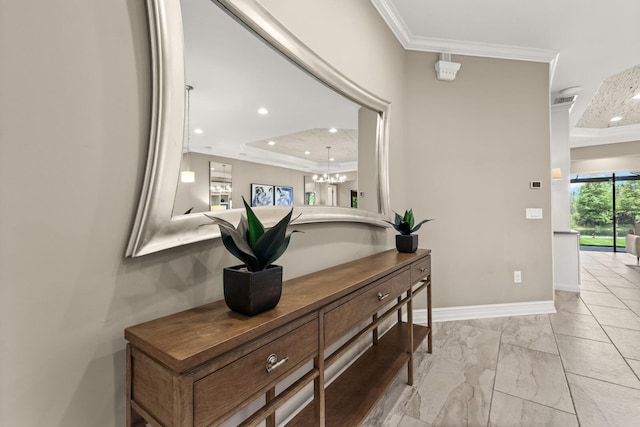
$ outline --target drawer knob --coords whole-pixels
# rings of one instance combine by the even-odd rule
[[[269,373],[276,369],[282,365],[289,360],[288,357],[283,358],[279,362],[276,354],[273,354],[269,355],[266,361],[266,371]]]
[[[379,301],[381,301],[388,297],[389,295],[389,293],[383,294],[380,292],[378,292],[377,296]]]
[[[428,270],[424,267],[421,267],[420,270],[420,272],[424,273],[425,272]]]

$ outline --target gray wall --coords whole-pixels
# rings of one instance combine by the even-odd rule
[[[552,285],[550,186],[550,150],[548,64],[458,56],[453,56],[452,60],[463,64],[454,82],[437,81],[433,68],[439,57],[434,53],[408,52],[406,66],[408,104],[406,116],[407,144],[402,163],[407,171],[407,206],[412,207],[417,218],[436,218],[419,230],[421,244],[433,249],[434,302],[439,307],[551,300],[553,296]],[[525,220],[526,207],[543,208],[544,220]],[[522,271],[523,284],[513,285],[514,270]],[[530,180],[542,180],[542,190],[529,190]]]
[[[198,153],[191,153],[190,164],[196,175],[196,182],[188,184],[178,183],[176,201],[174,205],[174,214],[178,215],[183,213],[191,207],[195,207],[194,212],[200,212],[209,211],[209,186],[210,160],[232,165],[232,203],[234,208],[243,208],[242,196],[250,205],[251,201],[251,183],[294,187],[294,205],[304,205],[304,172],[291,169],[267,165]],[[185,161],[183,155],[183,166]]]
[[[132,260],[122,259],[143,179],[150,114],[150,77],[146,13],[143,1],[114,2],[61,0],[54,3],[0,2],[0,198],[2,205],[0,225],[0,425],[27,427],[56,426],[117,426],[124,425],[125,327],[222,298],[222,268],[234,262],[217,239]],[[524,222],[524,207],[532,205],[548,208],[548,190],[533,195],[527,189],[529,179],[540,178],[548,188],[548,137],[547,108],[540,99],[549,97],[541,65],[465,58],[457,85],[465,89],[452,93],[432,79],[434,55],[408,53],[405,71],[405,53],[369,2],[262,0],[267,7],[313,49],[353,80],[392,102],[390,166],[392,208],[399,210],[412,205],[418,216],[438,218],[421,231],[422,246],[434,248],[435,305],[440,306],[551,299],[550,225],[548,221]],[[305,233],[295,235],[289,250],[281,259],[287,279],[392,247],[393,232],[357,224],[301,225]],[[525,283],[518,288],[510,284],[510,269],[522,268]],[[469,171],[468,180],[450,176]]]
[[[635,171],[640,170],[640,141],[589,146],[576,148],[571,148],[571,174],[577,174]]]

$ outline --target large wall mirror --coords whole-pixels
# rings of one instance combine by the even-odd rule
[[[297,223],[341,221],[361,222],[383,227],[388,209],[387,141],[389,104],[352,82],[311,51],[253,0],[148,0],[154,83],[153,92],[151,138],[144,184],[136,218],[126,255],[133,257],[220,236],[217,226],[200,227],[209,221],[203,214],[219,215],[235,224],[244,210],[242,199],[256,206],[256,212],[267,226],[274,224],[290,206],[302,214]]]

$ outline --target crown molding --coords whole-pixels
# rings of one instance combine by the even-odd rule
[[[551,63],[554,67],[559,53],[554,50],[521,47],[515,46],[433,38],[421,37],[413,35],[390,0],[371,0],[373,5],[405,49],[410,50],[430,52],[444,52],[461,55],[539,62]]]
[[[574,148],[622,142],[640,141],[640,124],[606,128],[573,128],[570,132],[570,148]]]

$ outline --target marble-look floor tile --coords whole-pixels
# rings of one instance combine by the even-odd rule
[[[587,281],[581,280],[580,285],[581,291],[587,291],[596,292],[609,293],[610,291],[603,285],[598,281]]]
[[[600,281],[603,285],[607,287],[612,286],[620,287],[637,288],[637,285],[624,278],[620,277],[622,278],[605,278],[600,280]]]
[[[414,418],[407,415],[403,416],[398,425],[398,427],[430,427],[430,425],[425,422],[422,421]]]
[[[580,295],[582,300],[587,304],[587,306],[595,305],[611,307],[620,308],[627,308],[614,294],[610,293],[595,292],[587,291],[581,291]]]
[[[627,300],[623,300],[623,301],[627,306],[629,309],[633,311],[635,315],[640,317],[640,301]]]
[[[615,346],[623,357],[640,360],[640,331],[620,328],[609,326],[603,326],[606,332]]]
[[[556,354],[558,353],[549,317],[546,313],[540,315],[530,315],[509,317],[505,321],[501,341],[508,344],[520,346],[535,350]]]
[[[621,300],[629,300],[640,301],[640,288],[635,288],[621,287],[609,286],[609,290]]]
[[[606,342],[611,342],[600,325],[592,315],[580,314],[565,312],[558,312],[549,316],[553,328],[553,332],[557,334],[561,334],[601,341]]]
[[[614,279],[618,279],[622,276],[612,271],[604,265],[602,270],[591,269],[589,270],[590,272],[595,278],[599,280],[609,278]]]
[[[640,391],[626,387],[568,373],[567,377],[573,398],[579,422],[582,427],[590,427],[615,426],[624,427],[637,426],[640,419]]]
[[[415,391],[412,387],[406,384],[406,378],[397,378],[392,385],[381,398],[362,424],[362,427],[394,427],[398,425],[404,413],[407,401]]]
[[[503,328],[504,316],[499,318],[494,318],[474,319],[440,322],[434,322],[434,333],[438,332],[447,331],[447,332],[461,327],[466,325],[471,327],[501,332]]]
[[[585,259],[581,264],[584,270],[589,271],[606,271],[607,267],[603,265],[603,264],[596,260],[593,260]]]
[[[580,298],[580,294],[578,293],[559,291],[555,291],[555,306],[557,311],[563,311],[576,313],[583,314],[591,314],[591,312]]]
[[[487,424],[495,371],[476,365],[472,365],[451,359],[437,358],[430,370],[424,382],[416,387],[416,392],[410,397],[405,414],[435,426],[478,426]]]
[[[640,330],[640,319],[639,315],[628,309],[624,309],[592,305],[590,309],[597,321],[602,325],[612,326],[637,330]],[[634,308],[630,304],[629,307]],[[640,310],[640,305],[637,309]]]
[[[600,342],[586,339],[562,335],[557,335],[558,345],[565,371],[629,387],[640,389],[640,382],[616,349],[613,344]]]
[[[490,419],[489,425],[493,427],[538,426],[549,426],[578,427],[576,415],[555,409],[513,396],[495,391],[492,400]]]
[[[465,325],[477,328],[490,330],[493,331],[501,332],[503,328],[504,318],[488,318],[484,319],[474,319],[458,321]]]
[[[500,332],[472,327],[456,322],[456,325],[447,325],[439,324],[437,328],[434,328],[434,340],[438,345],[434,345],[433,354],[437,356],[459,361],[474,365],[478,365],[495,370],[500,342]]]
[[[640,277],[640,273],[626,266],[615,268],[614,271],[619,274],[619,276],[628,281],[632,283],[637,282]]]
[[[626,359],[627,362],[637,376],[640,378],[640,360],[628,359]]]
[[[521,347],[502,344],[500,352],[494,389],[502,392],[564,411],[573,413],[573,408],[561,361],[559,356],[543,352],[526,349]]]

